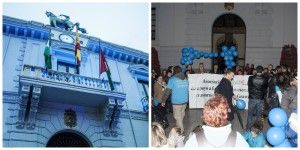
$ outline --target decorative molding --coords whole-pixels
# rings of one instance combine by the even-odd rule
[[[38,105],[40,100],[41,91],[42,87],[37,85],[33,85],[33,87],[31,99],[29,114],[28,119],[27,125],[27,129],[32,130],[35,128],[36,124],[35,125],[36,119],[36,114],[38,109]]]
[[[204,4],[200,3],[191,3],[189,4],[185,4],[187,5],[186,8],[186,14],[191,15],[189,16],[194,16],[201,15],[205,13],[205,12],[204,8],[205,10]]]
[[[131,119],[138,120],[146,121],[150,120],[148,118],[148,113],[142,112],[142,111],[126,110],[123,109],[122,111],[122,115],[121,113],[120,118],[126,118],[130,119],[130,117],[131,115]],[[130,115],[129,114],[130,112]]]
[[[135,79],[135,76],[138,80],[147,81],[148,81],[148,67],[144,65],[140,64],[136,65],[131,65],[128,67],[128,71],[129,71]]]
[[[260,16],[271,15],[273,13],[273,9],[271,5],[272,4],[264,3],[255,3],[254,6],[254,13],[256,16]]]
[[[27,21],[7,16],[3,16],[3,34],[10,34],[21,37],[22,38],[32,38],[34,39],[47,41],[49,39],[49,35],[53,36],[55,35],[51,35],[51,30],[54,30],[63,34],[75,36],[75,32],[66,31],[62,29],[52,27],[48,25],[45,25],[41,23],[31,21]],[[118,60],[130,63],[130,60],[126,59],[129,57],[123,57],[126,56],[130,56],[138,58],[144,61],[139,62],[134,63],[138,64],[142,62],[144,65],[148,65],[148,54],[139,50],[134,49],[105,41],[102,40],[98,38],[92,36],[88,36],[83,34],[79,34],[79,37],[87,40],[87,50],[93,51],[94,52],[99,53],[100,47],[105,53],[106,57],[108,57],[114,59],[115,56],[120,56],[122,53],[122,57],[118,57]],[[70,47],[74,48],[74,44],[69,44],[71,45],[66,47]],[[18,29],[18,33],[16,33],[16,26]],[[65,46],[67,45],[63,45],[61,46]]]
[[[15,92],[3,91],[3,102],[6,103],[13,103],[15,104],[20,103],[21,97],[19,94],[20,93]]]
[[[25,125],[25,116],[28,102],[29,98],[30,90],[30,85],[26,84],[23,84],[21,87],[21,95],[20,108],[18,114],[18,118],[17,125],[16,127],[20,129],[23,129]]]

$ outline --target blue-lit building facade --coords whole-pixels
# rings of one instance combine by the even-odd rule
[[[84,34],[78,34],[81,48],[81,62],[80,67],[76,66],[74,53],[75,39],[75,32],[70,31],[33,21],[27,21],[7,16],[3,16],[3,121],[3,147],[51,147],[56,146],[121,147],[148,147],[148,54],[141,51],[104,41],[99,38]],[[101,47],[109,67],[115,89],[111,91],[106,73],[99,74],[99,51]],[[49,40],[51,41],[50,51],[51,55],[52,69],[45,68],[44,50]]]

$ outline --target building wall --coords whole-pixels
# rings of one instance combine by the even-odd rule
[[[134,147],[138,146],[140,147],[144,147],[148,145],[148,132],[145,132],[145,129],[148,129],[148,123],[145,117],[142,119],[133,114],[131,117],[131,122],[127,111],[124,111],[122,115],[120,120],[121,122],[119,126],[120,134],[116,137],[108,137],[104,135],[104,126],[103,121],[100,116],[97,108],[93,107],[85,107],[76,105],[72,105],[60,103],[47,102],[42,100],[39,106],[36,121],[36,128],[33,130],[22,130],[15,128],[16,125],[19,106],[17,103],[4,103],[3,108],[5,111],[4,115],[3,146],[6,147],[45,147],[49,139],[57,132],[69,129],[64,123],[64,114],[65,108],[71,108],[76,111],[77,117],[77,126],[71,129],[85,135],[84,136],[91,142],[93,147]],[[7,97],[11,98],[17,95],[10,95],[12,94],[4,96],[8,99],[3,100],[7,102],[12,100]]]
[[[192,47],[209,52],[211,51],[212,45],[211,47],[212,25],[217,17],[228,12],[224,8],[224,3],[213,3],[183,4],[167,4],[154,4],[151,6],[156,8],[156,40],[154,40],[152,46],[156,48],[158,52],[160,61],[162,68],[166,68],[171,65],[176,65],[180,64],[181,52],[182,47]],[[259,64],[265,65],[269,64],[278,65],[282,47],[286,44],[292,44],[297,45],[297,3],[289,3],[285,4],[281,3],[267,3],[263,4],[253,3],[234,3],[234,9],[228,13],[233,13],[241,17],[244,21],[246,25],[246,63],[258,65]],[[201,59],[200,61],[205,63],[206,66],[211,67],[211,60],[207,59]],[[198,66],[199,60],[195,60],[193,66],[194,68]]]
[[[120,61],[114,58],[106,57],[112,76],[113,82],[121,82],[122,87],[121,91],[126,94],[126,98],[123,103],[125,106],[121,112],[120,121],[118,125],[118,137],[104,135],[104,121],[101,117],[101,113],[98,107],[91,107],[55,102],[51,102],[46,99],[41,99],[38,107],[36,119],[36,127],[34,130],[20,129],[16,128],[18,117],[18,113],[20,109],[19,82],[19,77],[24,64],[29,65],[43,67],[45,66],[44,57],[44,49],[47,43],[47,40],[39,40],[32,38],[20,37],[10,34],[4,34],[3,37],[3,147],[45,147],[50,137],[57,132],[70,128],[64,125],[64,112],[66,108],[71,108],[77,112],[77,126],[71,130],[82,133],[92,143],[94,147],[125,147],[123,146],[133,147],[137,146],[142,147],[148,146],[148,113],[144,113],[141,101],[142,97],[138,88],[136,77],[129,72],[128,67],[135,64],[124,61]],[[83,48],[81,54],[87,58],[83,60],[80,69],[80,75],[88,77],[99,78],[99,52]],[[52,66],[53,70],[57,70],[57,65],[56,61],[59,59],[70,59],[68,58],[61,58],[65,56],[52,54]],[[106,72],[100,76],[101,79],[107,80]]]

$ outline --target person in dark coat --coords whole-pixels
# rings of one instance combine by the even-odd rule
[[[226,73],[224,79],[223,77],[219,84],[215,89],[214,93],[217,94],[219,94],[225,97],[227,100],[230,110],[228,112],[228,121],[232,121],[234,118],[234,109],[233,105],[232,100],[236,100],[238,98],[234,95],[233,90],[233,88],[231,82],[234,76],[234,72],[230,69],[227,69]]]
[[[249,99],[248,104],[248,109],[247,124],[246,126],[247,130],[250,130],[254,123],[257,121],[261,120],[262,114],[262,109],[264,102],[265,99],[267,95],[268,81],[268,80],[263,74],[263,67],[261,66],[256,66],[257,74],[249,77],[248,82]]]

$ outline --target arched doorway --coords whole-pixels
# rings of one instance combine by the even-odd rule
[[[53,135],[49,140],[46,146],[47,147],[92,147],[92,145],[88,139],[83,135],[79,133],[72,130],[63,130],[65,131],[61,131]]]
[[[238,15],[229,13],[231,14],[224,14],[220,16],[214,21],[212,29],[212,51],[220,53],[222,51],[221,48],[223,45],[230,46],[236,46],[238,51],[238,57],[236,57],[235,61],[237,65],[244,66],[245,64],[246,43],[246,27],[244,22]],[[224,70],[225,66],[224,61],[225,60],[221,57],[218,58],[213,60],[212,63],[212,67],[214,63],[215,64],[219,64],[220,68],[220,69]]]

